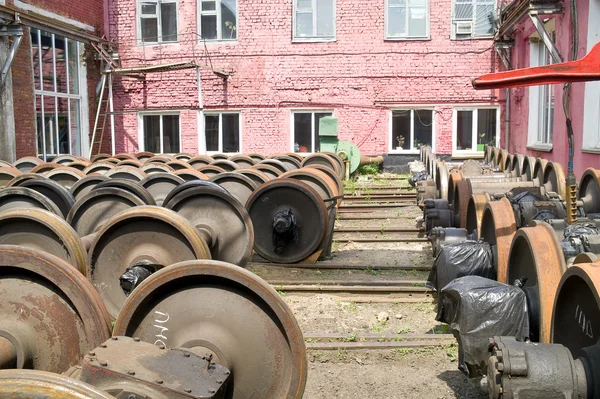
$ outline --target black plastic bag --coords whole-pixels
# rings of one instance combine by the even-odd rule
[[[126,269],[125,273],[119,277],[121,289],[122,289],[126,296],[129,296],[132,291],[145,279],[151,275],[155,270],[153,265],[140,264]]]
[[[493,265],[493,256],[488,242],[468,240],[462,242],[445,245],[440,252],[435,261],[425,286],[438,291],[453,280],[460,277],[467,276],[479,276],[489,278],[495,280],[497,273]]]
[[[413,187],[416,187],[416,182],[426,180],[430,177],[429,176],[426,170],[421,172],[417,172],[412,175],[408,180],[409,184]]]
[[[441,289],[439,296],[437,320],[449,324],[458,342],[459,348],[459,369],[470,378],[486,375],[487,371],[488,350],[489,338],[496,336],[514,336],[517,340],[522,341],[529,337],[529,321],[526,296],[523,290],[519,288],[481,277],[477,276],[467,276],[455,280]]]

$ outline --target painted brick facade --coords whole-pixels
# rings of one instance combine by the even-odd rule
[[[110,37],[118,43],[123,67],[128,67],[194,60],[201,65],[201,85],[204,110],[237,110],[241,111],[242,151],[269,154],[294,150],[290,136],[291,110],[332,110],[339,120],[339,138],[355,142],[365,154],[388,153],[390,108],[421,105],[435,108],[435,147],[437,153],[448,154],[452,152],[452,110],[455,105],[499,105],[502,99],[496,91],[474,91],[470,84],[472,78],[495,70],[498,63],[490,40],[450,40],[451,18],[451,0],[430,0],[430,40],[404,41],[384,41],[384,0],[374,2],[369,0],[337,1],[336,41],[321,43],[292,43],[292,0],[238,0],[237,42],[199,42],[196,0],[178,0],[179,43],[156,46],[139,46],[137,42],[136,2],[131,0],[112,0],[108,8]],[[148,74],[146,81],[123,77],[115,78],[116,152],[133,152],[138,150],[138,111],[182,109],[182,151],[196,153],[203,138],[199,120],[198,82],[195,68],[177,71]],[[231,76],[226,80],[210,71],[211,64],[214,69],[230,72]]]

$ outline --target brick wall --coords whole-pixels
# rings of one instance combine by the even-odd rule
[[[123,66],[150,65],[171,62],[195,60],[204,67],[201,73],[202,92],[205,110],[241,110],[242,152],[274,153],[291,151],[290,128],[290,111],[298,109],[332,110],[339,119],[339,137],[357,143],[365,154],[387,153],[389,136],[389,110],[391,106],[427,105],[435,107],[436,146],[439,153],[450,153],[452,146],[452,111],[454,105],[477,104],[499,104],[497,91],[474,91],[469,83],[473,77],[495,70],[498,62],[491,48],[492,40],[450,41],[451,0],[430,0],[430,40],[408,41],[384,41],[384,0],[337,1],[336,41],[324,43],[292,43],[292,0],[238,0],[238,42],[232,43],[198,42],[196,0],[180,0],[178,19],[179,43],[157,46],[138,46],[136,40],[136,12],[134,0],[115,0],[109,4],[110,37],[118,41]],[[198,147],[198,91],[195,68],[176,72],[149,74],[145,82],[127,78],[119,79],[115,86],[115,104],[117,111],[117,151],[137,151],[138,120],[135,112],[147,109],[183,109],[183,151],[196,152]],[[209,71],[211,64],[214,69],[228,71],[232,74],[226,81]]]

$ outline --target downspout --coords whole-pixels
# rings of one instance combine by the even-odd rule
[[[509,152],[510,122],[510,103],[511,95],[510,88],[506,88],[506,93],[505,98],[506,96],[505,117],[505,149]],[[506,57],[508,62],[508,66],[510,67],[510,51],[507,51]]]
[[[198,154],[206,154],[206,139],[203,140],[204,124],[203,98],[202,87],[201,72],[199,67],[196,68],[197,80],[197,91],[199,112],[198,113]]]

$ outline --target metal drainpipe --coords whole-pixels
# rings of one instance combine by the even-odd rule
[[[505,123],[505,148],[508,152],[509,150],[509,142],[510,122],[510,99],[511,97],[510,92],[510,88],[506,88],[506,100]],[[507,54],[507,60],[510,67],[510,51],[508,51]]]

